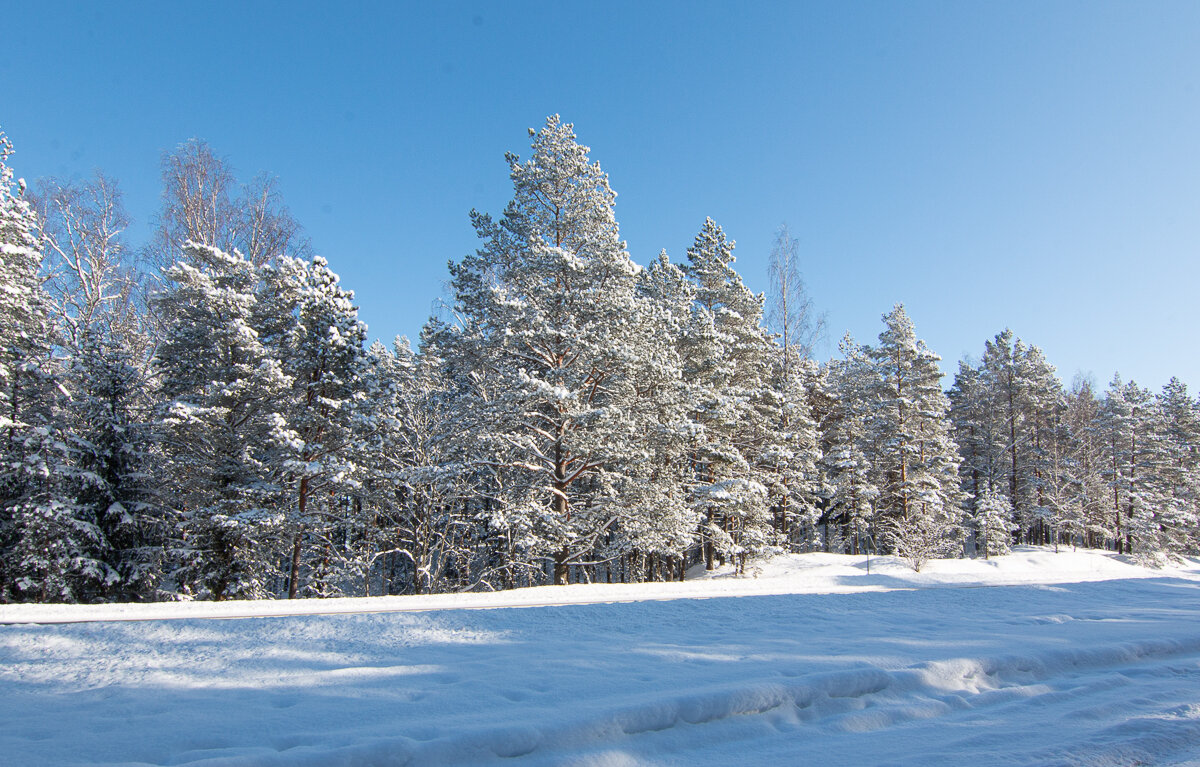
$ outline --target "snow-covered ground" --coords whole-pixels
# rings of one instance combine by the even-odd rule
[[[0,608],[0,763],[15,765],[102,764],[309,765],[639,764],[720,765],[1200,764],[1200,564],[1150,571],[1098,552],[1023,550],[991,560],[932,562],[918,575],[893,559],[859,557],[816,555],[777,558],[747,578],[700,574],[685,583],[551,587],[496,594],[264,603]]]

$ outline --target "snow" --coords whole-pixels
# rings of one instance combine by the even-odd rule
[[[5,764],[338,765],[541,765],[854,764],[1200,764],[1200,561],[1161,570],[1145,569],[1109,553],[1024,548],[989,560],[932,561],[917,575],[895,558],[862,557],[817,554],[782,557],[750,567],[756,578],[695,572],[686,583],[547,587],[499,593],[318,601],[0,607],[0,753]]]

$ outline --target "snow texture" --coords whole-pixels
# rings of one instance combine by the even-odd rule
[[[547,765],[820,764],[824,765],[1085,764],[1200,764],[1200,562],[1151,571],[1111,554],[1022,548],[991,560],[933,561],[918,575],[896,558],[861,557],[813,554],[783,557],[748,568],[755,578],[697,572],[687,583],[545,587],[499,593],[365,599],[87,606],[14,605],[0,609],[0,751],[6,764],[305,765]]]

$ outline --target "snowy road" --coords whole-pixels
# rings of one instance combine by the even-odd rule
[[[898,567],[861,584],[877,590],[888,577],[899,590],[753,596],[543,608],[308,616],[215,621],[202,619],[0,626],[0,759],[6,764],[411,765],[844,764],[1200,765],[1200,583],[1192,573],[1091,582],[978,588],[935,588],[964,582],[954,571],[908,576]],[[809,581],[848,579],[825,560],[804,569]],[[763,582],[795,580],[794,567]],[[1043,580],[1061,580],[1041,565]]]

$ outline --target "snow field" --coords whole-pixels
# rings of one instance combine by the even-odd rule
[[[496,592],[311,600],[267,600],[80,605],[36,604],[0,605],[0,623],[55,623],[203,618],[277,617],[283,616],[551,606],[613,602],[803,593],[824,594],[905,589],[1037,584],[1151,577],[1192,572],[1187,566],[1158,571],[1136,566],[1109,552],[1063,549],[1057,552],[1037,547],[1019,547],[1013,554],[989,559],[933,560],[917,574],[902,559],[892,556],[856,556],[818,553],[779,557],[750,566],[747,577],[736,577],[729,566],[708,574],[700,564],[690,569],[687,581],[631,584],[597,583],[525,588]]]
[[[683,584],[715,598],[519,609],[298,616],[247,620],[149,620],[153,605],[129,610],[138,620],[53,625],[9,624],[0,631],[0,752],[9,764],[304,765],[522,765],[887,764],[1200,764],[1200,579],[1190,565],[1165,574],[1147,571],[1098,553],[1024,551],[991,564],[938,562],[919,575],[873,560],[870,577],[855,559],[810,555],[766,562],[756,580],[709,577]],[[802,588],[840,591],[721,598],[734,584]],[[1026,585],[979,589],[987,576],[1026,580]],[[529,604],[533,595],[513,593],[515,604]],[[1070,582],[1071,573],[1093,576],[1092,582]]]

